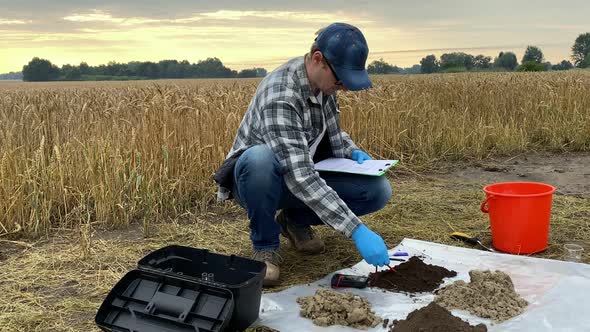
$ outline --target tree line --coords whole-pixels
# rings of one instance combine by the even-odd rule
[[[268,72],[263,68],[257,68],[245,69],[238,72],[227,67],[217,58],[208,58],[197,63],[190,63],[186,60],[181,61],[173,60],[164,60],[157,62],[144,62],[134,61],[127,63],[119,63],[112,61],[105,65],[91,66],[84,62],[77,65],[65,64],[60,68],[47,60],[36,57],[23,67],[22,76],[24,81],[63,81],[86,80],[118,80],[141,79],[157,79],[168,78],[172,79],[185,78],[235,78],[264,77]]]
[[[10,72],[8,73],[0,74],[0,80],[22,80],[23,76],[22,77],[22,72]]]
[[[428,55],[421,59],[420,64],[410,68],[403,69],[387,63],[382,59],[374,61],[367,67],[370,74],[412,73],[417,70],[421,73],[442,73],[472,71],[535,71],[558,70],[568,70],[575,67],[582,68],[590,68],[590,33],[584,33],[577,37],[572,48],[572,53],[571,57],[573,63],[567,60],[563,60],[557,64],[552,64],[544,59],[543,51],[537,46],[528,46],[522,59],[520,65],[516,56],[513,52],[501,52],[492,60],[491,56],[480,55],[473,55],[461,52],[446,53],[441,55],[439,60],[434,54]]]
[[[235,78],[264,77],[267,73],[266,69],[262,68],[245,69],[238,72],[227,67],[216,57],[191,63],[186,60],[181,61],[173,60],[164,60],[157,62],[144,62],[134,61],[127,63],[119,63],[112,61],[105,65],[91,66],[84,62],[77,65],[64,65],[60,68],[48,60],[35,57],[24,67],[21,73],[10,73],[0,75],[0,79],[22,79],[26,81],[79,80],[112,80],[178,78]],[[393,74],[442,73],[472,71],[529,71],[568,70],[574,68],[590,68],[590,33],[584,33],[577,37],[571,49],[572,53],[571,58],[573,63],[565,59],[555,65],[545,60],[542,50],[536,46],[528,46],[520,63],[513,51],[501,52],[494,58],[480,54],[476,56],[461,52],[446,53],[441,55],[439,60],[434,54],[428,55],[421,59],[420,63],[407,68],[402,68],[388,63],[381,59],[371,62],[367,67],[369,74]]]

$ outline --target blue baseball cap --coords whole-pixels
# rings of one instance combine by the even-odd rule
[[[338,78],[348,90],[356,91],[372,87],[365,65],[369,50],[367,43],[361,31],[357,28],[351,25],[344,23],[333,23],[321,31],[315,40],[317,48],[321,51],[323,55],[332,66]]]

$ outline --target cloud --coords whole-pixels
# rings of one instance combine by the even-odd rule
[[[324,13],[309,11],[250,11],[228,10],[221,10],[209,12],[197,13],[190,16],[172,19],[140,17],[117,17],[105,11],[95,9],[85,13],[75,13],[61,18],[66,21],[81,23],[95,22],[100,23],[109,23],[121,26],[132,26],[148,24],[170,25],[183,24],[187,24],[204,21],[245,21],[265,19],[287,22],[296,22],[297,24],[308,23],[321,23],[337,21],[353,21],[357,24],[367,24],[372,22],[370,20],[349,16],[339,12],[331,13]]]
[[[0,25],[20,25],[27,24],[33,22],[30,20],[26,20],[10,19],[6,19],[0,18]]]
[[[130,17],[126,18],[120,17],[113,17],[110,13],[99,10],[94,10],[90,12],[82,14],[73,14],[62,18],[66,21],[86,23],[89,22],[103,22],[116,24],[124,26],[139,25],[143,24],[164,22],[170,20],[153,19],[149,18],[137,17]]]
[[[91,13],[81,14],[76,14],[64,17],[63,19],[67,21],[80,22],[110,22],[119,23],[123,21],[123,19],[112,18],[114,17],[112,15],[99,10],[95,10]]]
[[[348,20],[342,13],[331,14],[333,13],[324,13],[308,12],[304,11],[300,12],[288,11],[246,11],[224,10],[218,10],[220,11],[202,13],[201,16],[220,20],[237,20],[255,18],[274,19],[279,20],[303,22],[313,22],[322,23],[340,20]],[[356,20],[356,24],[372,22],[368,20]]]

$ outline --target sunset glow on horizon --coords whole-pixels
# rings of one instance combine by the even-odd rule
[[[541,47],[547,61],[554,63],[570,59],[572,43],[579,34],[590,31],[586,13],[590,12],[590,4],[580,1],[566,1],[566,5],[545,1],[528,1],[517,4],[504,0],[490,4],[455,1],[446,2],[424,1],[419,4],[411,4],[400,1],[374,1],[362,3],[349,1],[318,4],[307,0],[288,5],[267,1],[251,1],[248,6],[227,1],[208,3],[185,1],[172,1],[164,6],[157,1],[127,2],[123,4],[111,1],[87,1],[82,4],[72,0],[48,3],[35,1],[6,2],[0,15],[0,73],[18,71],[34,57],[46,58],[56,65],[87,63],[94,66],[112,61],[123,63],[131,61],[157,61],[166,59],[187,60],[194,63],[209,57],[217,57],[228,67],[237,70],[246,68],[261,67],[271,70],[290,58],[302,55],[308,51],[317,30],[333,22],[345,22],[358,26],[364,33],[370,48],[369,61],[382,58],[389,63],[402,67],[408,67],[418,63],[425,55],[458,52],[496,56],[499,51],[513,51],[520,58],[528,44]]]

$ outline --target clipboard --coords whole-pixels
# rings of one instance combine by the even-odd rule
[[[366,160],[361,164],[354,160],[345,158],[329,158],[314,164],[314,168],[318,171],[323,171],[338,172],[356,174],[374,176],[381,176],[392,167],[396,165],[400,160]]]

